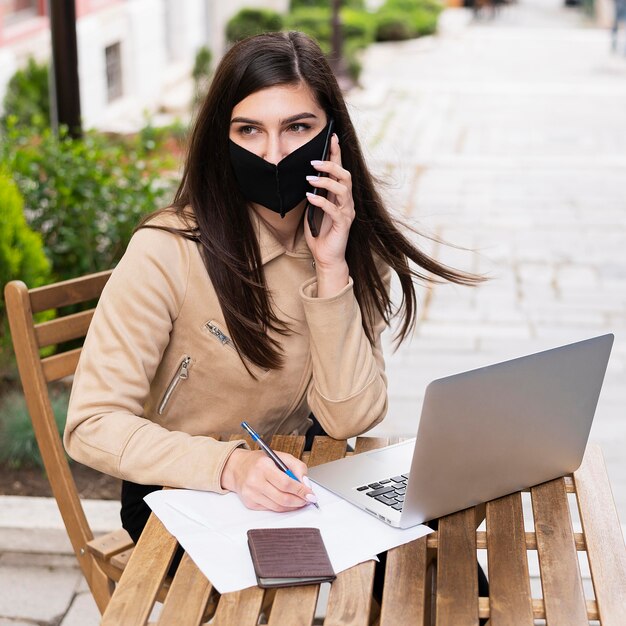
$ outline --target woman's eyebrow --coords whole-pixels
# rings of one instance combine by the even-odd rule
[[[281,125],[286,125],[302,119],[314,118],[317,119],[317,117],[314,113],[308,112],[303,112],[287,118],[281,121]]]
[[[315,114],[308,112],[303,112],[279,121],[282,126],[288,124],[304,119],[313,118],[317,119],[317,116]],[[263,123],[259,121],[248,118],[242,117],[236,117],[231,120],[230,124],[237,123],[243,123],[259,125],[263,125]]]

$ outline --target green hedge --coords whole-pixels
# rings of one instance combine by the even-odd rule
[[[297,9],[313,7],[330,8],[332,0],[291,0],[290,5],[290,12]],[[342,7],[364,10],[365,8],[365,0],[342,0]]]
[[[2,215],[0,222],[0,289],[9,281],[16,279],[23,280],[30,288],[40,286],[48,282],[50,275],[50,264],[45,255],[41,236],[30,229],[24,216],[24,201],[16,185],[8,173],[0,168],[0,208]],[[3,291],[0,295],[0,369],[4,369],[12,360],[11,343]]]
[[[281,31],[283,27],[283,18],[281,14],[268,9],[242,9],[228,21],[226,28],[226,37],[229,43],[233,43],[247,37],[267,32]]]
[[[411,22],[415,31],[418,36],[430,35],[435,33],[437,29],[438,14],[431,11],[417,10],[411,14]]]
[[[39,233],[33,232],[28,225],[24,216],[24,201],[15,183],[7,172],[0,170],[0,204],[2,215],[0,222],[0,286],[4,286],[9,281],[15,279],[23,280],[30,288],[40,286],[46,283],[50,276],[50,264],[44,253],[42,239]],[[4,314],[4,301],[0,300],[0,314]]]
[[[172,190],[169,183],[162,178],[163,161],[153,158],[141,141],[141,135],[132,141],[122,142],[94,132],[86,132],[83,139],[73,139],[63,127],[58,138],[47,128],[38,133],[18,128],[10,117],[8,127],[0,145],[0,156],[24,198],[27,218],[31,227],[42,235],[46,255],[52,264],[52,279],[61,280],[113,267],[121,257],[140,218],[164,204],[165,198]]]
[[[328,7],[324,8],[315,7],[294,10],[285,17],[285,30],[299,30],[315,38],[323,48],[330,49],[332,33],[331,12]],[[364,47],[373,41],[376,28],[376,15],[354,9],[346,8],[341,11],[341,22],[344,45],[356,40],[359,46]]]
[[[344,7],[341,11],[341,19],[343,39],[343,52],[351,75],[356,81],[361,69],[358,52],[374,41],[377,26],[375,14]],[[285,29],[301,31],[316,39],[325,54],[330,54],[332,49],[331,37],[332,39],[331,11],[327,4],[326,8],[314,7],[296,9],[285,17]]]
[[[342,32],[346,42],[350,42],[355,40],[364,46],[369,45],[374,39],[376,28],[376,16],[370,13],[350,8],[346,8],[341,11]]]
[[[415,37],[415,31],[411,23],[406,14],[400,11],[388,10],[381,10],[377,16],[376,41],[397,41],[409,39]]]
[[[284,26],[286,30],[292,30],[304,32],[316,40],[325,54],[329,54],[331,50],[331,39],[332,33],[330,9],[321,7],[306,7],[292,11],[286,16]]]
[[[438,14],[443,10],[444,6],[443,2],[439,0],[386,0],[381,9],[396,9],[404,11],[423,10],[430,11]]]
[[[377,24],[375,37],[376,41],[387,41],[402,40],[436,33],[438,17],[443,8],[442,3],[437,0],[386,0],[377,13]]]
[[[194,65],[192,72],[192,76],[194,83],[194,92],[192,106],[193,108],[203,99],[207,92],[212,74],[212,51],[206,46],[202,46],[196,51]]]
[[[343,39],[343,53],[353,79],[357,80],[361,69],[359,51],[374,41],[402,40],[436,32],[438,15],[443,8],[442,0],[387,0],[376,13],[366,12],[364,0],[342,0],[341,19]],[[226,35],[229,42],[233,42],[249,36],[265,32],[283,30],[295,30],[303,32],[314,38],[327,56],[331,53],[332,47],[331,0],[292,0],[290,4],[290,12],[282,18],[280,14],[271,11],[259,9],[243,9],[228,22]]]
[[[49,67],[47,63],[38,64],[33,58],[29,58],[26,67],[17,71],[9,81],[3,102],[3,113],[2,123],[6,126],[6,121],[10,115],[16,125],[28,127],[36,123],[45,126],[50,126],[50,106],[48,80]]]

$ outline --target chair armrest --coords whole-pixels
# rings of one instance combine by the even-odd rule
[[[109,561],[113,556],[130,549],[134,547],[134,543],[125,529],[120,529],[115,531],[102,535],[93,539],[87,543],[87,550],[98,559],[104,561]]]

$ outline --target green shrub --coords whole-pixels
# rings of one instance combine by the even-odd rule
[[[115,142],[103,135],[87,131],[82,139],[73,139],[63,127],[58,138],[47,128],[39,134],[18,129],[9,118],[9,126],[0,146],[0,156],[8,167],[24,198],[28,222],[33,229],[41,233],[46,253],[52,264],[53,279],[61,280],[113,267],[121,257],[140,218],[147,213],[163,205],[164,196],[171,191],[160,175],[162,161],[151,158],[137,139],[132,143]]]
[[[396,11],[388,9],[382,10],[377,14],[376,41],[396,41],[409,39],[416,36],[416,32],[411,23],[408,14],[401,11]]]
[[[330,50],[332,34],[331,12],[327,5],[326,9],[322,7],[304,8],[295,10],[286,16],[284,29],[301,31],[315,38],[323,49]],[[363,11],[346,8],[341,11],[342,36],[345,46],[350,42],[357,41],[357,47],[364,47],[373,41],[376,27],[376,16]]]
[[[291,0],[290,5],[290,11],[302,8],[318,7],[327,8],[331,7],[332,0]],[[342,0],[342,7],[352,8],[361,10],[365,9],[365,0]]]
[[[24,216],[24,201],[17,187],[9,175],[0,169],[0,208],[2,215],[0,222],[0,289],[11,280],[18,279],[23,280],[29,288],[40,286],[48,282],[50,274],[50,264],[44,253],[41,236],[30,229]],[[0,367],[3,369],[11,363],[13,358],[4,298],[4,294],[0,292]]]
[[[443,9],[442,3],[438,0],[386,0],[377,13],[376,41],[384,41],[403,40],[436,32],[438,16]]]
[[[280,31],[283,27],[283,19],[280,13],[267,9],[242,9],[228,21],[226,29],[226,38],[231,44],[247,37],[267,32]]]
[[[14,391],[4,395],[0,404],[0,461],[16,469],[23,467],[43,467],[43,464],[24,397],[21,392]],[[51,402],[58,430],[61,436],[65,425],[69,396],[67,391],[57,392],[52,391],[51,396]]]
[[[395,9],[408,12],[415,10],[421,10],[433,12],[438,14],[443,10],[444,6],[440,0],[386,0],[381,9]]]
[[[413,28],[418,35],[419,36],[435,34],[437,28],[438,14],[431,11],[417,10],[410,14]]]
[[[47,63],[38,64],[34,59],[30,58],[25,68],[17,71],[9,81],[3,103],[4,114],[2,120],[3,125],[6,125],[6,121],[9,116],[14,116],[16,125],[23,126],[31,126],[35,123],[44,126],[50,126],[50,109],[48,79],[49,68]]]
[[[197,105],[204,97],[207,93],[212,73],[211,62],[212,64],[212,52],[208,47],[202,46],[197,51],[195,57],[194,66],[192,72],[192,77],[194,81],[194,95],[193,106]]]
[[[377,22],[375,14],[348,8],[341,10],[342,34],[346,43],[355,41],[358,47],[365,47],[374,41]]]
[[[48,281],[50,274],[50,264],[44,253],[42,241],[40,234],[32,231],[29,227],[24,216],[24,201],[16,185],[7,173],[0,169],[0,205],[2,212],[2,220],[0,220],[0,286],[4,285],[11,280],[18,279],[23,280],[30,288],[43,285]],[[4,315],[4,301],[0,299],[0,315]]]
[[[331,38],[332,34],[331,17],[331,13],[328,7],[311,7],[294,10],[285,17],[285,30],[293,30],[303,32],[316,40],[325,54],[329,54],[331,50]]]
[[[145,124],[140,131],[136,139],[130,139],[130,148],[132,151],[132,145],[134,141],[139,140],[139,146],[138,150],[148,156],[164,151],[182,152],[186,144],[189,128],[180,118],[176,118],[174,121],[167,125],[161,126],[154,126],[150,118],[146,116]],[[173,158],[171,163],[168,158],[164,158],[163,165],[168,169],[174,169],[178,165]]]
[[[347,8],[341,10],[341,17],[343,41],[343,54],[347,64],[349,72],[353,79],[357,81],[361,70],[361,63],[358,57],[358,51],[373,42],[376,29],[376,16],[363,11]],[[323,52],[328,56],[332,50],[332,35],[331,12],[327,2],[326,7],[299,8],[286,16],[285,25],[286,30],[295,30],[303,32],[314,38],[319,44]]]
[[[344,46],[344,51],[343,55],[345,60],[350,77],[357,83],[362,69],[362,63],[360,59],[360,52],[363,48],[361,44],[355,45],[358,42],[347,42]]]

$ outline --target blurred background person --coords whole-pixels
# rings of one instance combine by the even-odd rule
[[[617,52],[617,47],[620,23],[626,22],[626,0],[615,0],[615,14],[611,34],[611,47],[613,52]],[[626,43],[624,46],[624,53],[626,56]]]

